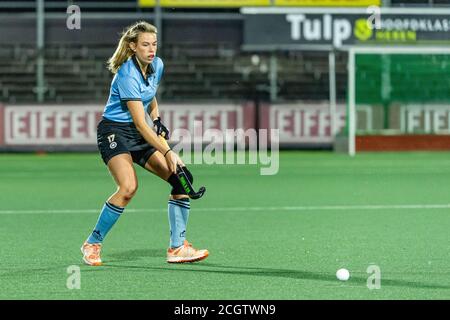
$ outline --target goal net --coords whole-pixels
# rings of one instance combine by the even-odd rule
[[[437,47],[433,48],[406,47],[368,48],[356,48],[349,49],[348,82],[348,114],[347,118],[348,146],[349,154],[353,155],[358,151],[423,150],[442,150],[446,148],[450,151],[450,48]]]

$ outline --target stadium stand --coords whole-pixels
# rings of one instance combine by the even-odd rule
[[[269,95],[269,55],[258,53],[259,61],[257,65],[252,64],[252,56],[257,53],[242,52],[237,48],[225,43],[186,43],[184,44],[166,44],[159,54],[165,61],[165,73],[160,95],[165,101],[189,101],[217,99],[225,101],[257,98],[266,99]],[[115,49],[113,45],[80,45],[60,44],[46,46],[45,51],[45,80],[46,86],[45,101],[58,103],[63,102],[104,102],[107,97],[112,76],[106,68],[106,61]],[[277,56],[278,64],[278,92],[280,100],[319,100],[328,98],[328,55],[324,52],[278,52]],[[0,51],[0,101],[12,103],[26,103],[35,101],[36,69],[36,49],[28,45],[11,45],[2,47]],[[338,54],[337,68],[338,98],[344,98],[346,81],[345,62],[346,57],[342,54]]]
[[[164,79],[158,94],[166,101],[202,101],[207,100],[222,101],[270,98],[270,53],[244,52],[240,50],[239,38],[233,42],[211,42],[194,39],[190,42],[180,42],[166,37],[163,45],[158,54],[164,59],[165,67]],[[46,88],[44,99],[45,103],[99,102],[104,103],[108,95],[109,86],[112,76],[106,68],[106,61],[115,49],[113,43],[60,43],[50,42],[45,45],[44,79]],[[277,85],[277,100],[282,101],[305,100],[329,100],[328,52],[276,52],[278,70]],[[36,102],[36,47],[32,44],[11,44],[3,43],[0,47],[0,102],[13,103],[27,103]],[[111,11],[129,13],[146,11],[153,11],[153,8],[139,8],[134,0],[99,1],[79,0],[75,2],[82,7],[84,12],[99,12],[106,13]],[[347,82],[346,69],[346,54],[338,51],[336,64],[337,100],[344,100]],[[5,13],[25,13],[34,11],[36,2],[32,0],[15,1],[13,6],[11,1],[0,0],[0,12]],[[64,0],[47,0],[45,4],[45,11],[51,13],[59,12],[67,6],[68,2]],[[393,6],[404,5],[412,1],[390,0]],[[430,4],[428,0],[416,0],[415,5]],[[166,12],[189,10],[183,9],[164,8]],[[434,0],[434,4],[446,4],[449,0]],[[219,9],[208,9],[213,14]],[[206,9],[196,9],[197,12],[205,12]],[[223,12],[232,12],[223,7]],[[255,64],[255,54],[259,58]]]

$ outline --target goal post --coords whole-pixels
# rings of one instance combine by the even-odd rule
[[[348,148],[349,155],[354,156],[357,151],[357,137],[373,136],[377,135],[381,137],[378,143],[382,144],[383,137],[402,136],[412,138],[422,134],[426,140],[427,135],[450,136],[450,47],[350,47],[348,53],[348,114],[347,118]]]

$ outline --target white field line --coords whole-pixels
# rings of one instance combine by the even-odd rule
[[[313,206],[289,206],[267,207],[229,207],[197,208],[193,211],[203,211],[207,212],[222,211],[291,211],[319,211],[323,210],[332,211],[355,210],[385,210],[389,209],[408,210],[421,209],[419,210],[442,209],[450,209],[450,204],[407,204],[403,205],[335,205]],[[100,209],[80,209],[76,210],[56,209],[50,210],[0,210],[0,215],[17,214],[52,214],[93,213],[99,213]],[[162,208],[149,208],[145,209],[126,209],[126,212],[135,213],[158,212],[164,212],[168,209]]]

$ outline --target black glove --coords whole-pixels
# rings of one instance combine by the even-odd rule
[[[167,140],[170,138],[170,133],[168,129],[161,123],[161,118],[159,117],[154,120],[153,121],[154,126],[156,127],[156,131],[157,135],[161,135],[162,136]]]

